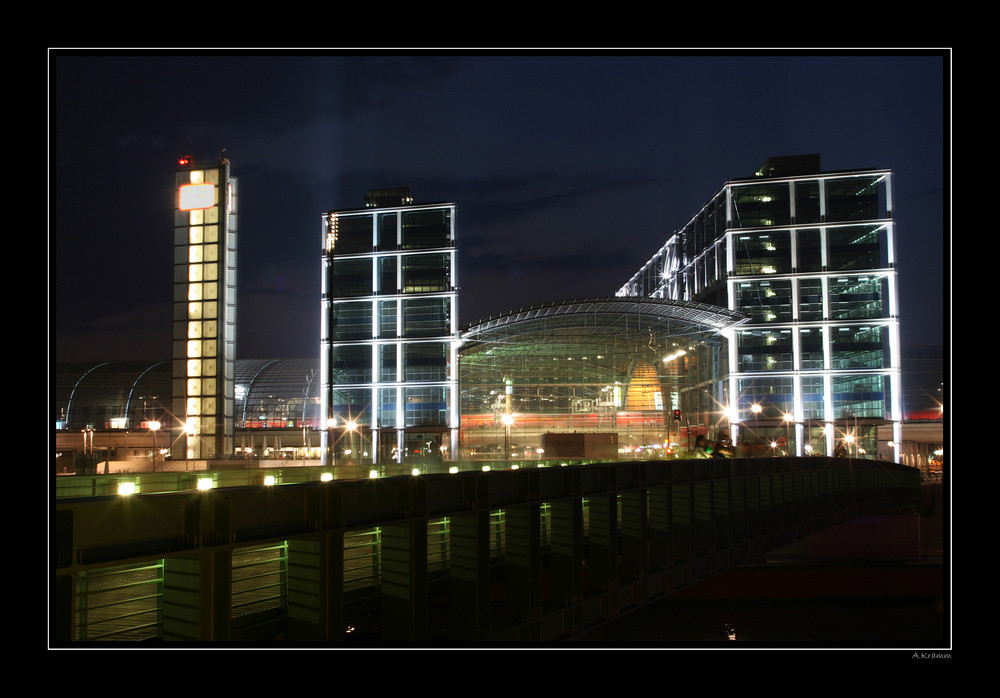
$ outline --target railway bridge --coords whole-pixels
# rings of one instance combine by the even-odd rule
[[[437,472],[328,479],[320,468],[246,469],[237,472],[159,473],[158,485],[147,479],[133,495],[116,494],[112,487],[138,480],[125,475],[61,477],[52,522],[51,636],[56,644],[107,642],[221,643],[240,642],[342,643],[360,635],[374,642],[558,641],[571,638],[623,614],[815,532],[866,515],[916,506],[921,499],[918,470],[875,460],[779,457],[509,466]]]

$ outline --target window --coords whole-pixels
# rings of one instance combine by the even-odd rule
[[[734,236],[735,252],[735,275],[754,275],[787,273],[792,272],[790,234],[787,230],[767,233],[739,233]]]
[[[446,247],[451,246],[451,213],[449,209],[438,208],[424,211],[404,211],[402,226],[402,248],[407,249],[422,249]]]
[[[887,266],[886,240],[883,225],[853,226],[828,228],[826,232],[828,251],[828,269],[832,271],[875,269]]]
[[[405,381],[442,381],[447,380],[448,345],[442,342],[435,342],[425,343],[412,343],[404,345]]]
[[[788,182],[733,187],[732,192],[733,226],[739,228],[748,228],[766,226],[788,225],[791,221],[790,210],[790,188]]]
[[[425,299],[409,299],[403,301],[404,329],[404,336],[409,338],[446,336],[450,334],[450,301],[446,298],[429,298]]]
[[[372,303],[364,301],[358,302],[334,303],[333,339],[343,341],[349,340],[370,339],[372,335]]]
[[[355,296],[367,296],[372,294],[372,258],[363,258],[361,259],[335,259],[333,263],[333,271],[331,281],[331,291],[334,298],[341,298]]]
[[[792,320],[791,280],[774,280],[740,282],[737,287],[737,309],[750,314],[752,323],[788,322]]]
[[[443,292],[449,290],[450,280],[450,254],[424,254],[403,256],[402,265],[403,293]]]

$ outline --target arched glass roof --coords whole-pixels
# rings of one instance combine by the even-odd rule
[[[706,304],[634,297],[606,297],[562,301],[526,307],[481,320],[471,325],[462,332],[464,342],[473,343],[489,337],[492,342],[500,333],[512,338],[523,332],[537,333],[539,328],[560,326],[577,328],[579,338],[593,332],[596,338],[654,329],[660,333],[673,336],[687,336],[711,334],[745,322],[749,319],[743,314]]]
[[[236,362],[235,373],[236,382],[235,413],[236,425],[242,427],[301,427],[303,423],[314,428],[319,428],[319,402],[318,359],[277,359],[273,360],[244,360]]]
[[[122,362],[68,363],[56,365],[53,396],[54,418],[66,430],[94,429],[142,429],[147,421],[168,422],[170,418],[171,380],[169,361],[155,362]],[[305,406],[305,418],[309,426],[318,426],[319,399],[318,359],[278,359],[274,360],[236,360],[235,423],[237,428],[301,426]]]
[[[137,429],[143,422],[165,419],[170,402],[170,371],[168,362],[101,362],[60,364],[57,368],[54,384],[53,406],[55,410],[55,419],[69,429]]]

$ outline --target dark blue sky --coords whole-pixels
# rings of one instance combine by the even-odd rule
[[[901,325],[904,344],[942,344],[948,259],[950,136],[950,66],[948,53],[791,54],[523,55],[398,55],[179,54],[50,52],[50,264],[53,357],[57,360],[168,359],[170,349],[173,171],[180,155],[212,160],[224,146],[240,181],[238,358],[318,356],[321,212],[360,206],[368,189],[408,186],[417,202],[450,201],[457,203],[462,324],[521,305],[585,296],[611,295],[729,179],[748,176],[769,156],[819,152],[823,169],[893,168],[901,289]]]

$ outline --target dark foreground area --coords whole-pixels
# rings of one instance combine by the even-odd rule
[[[578,639],[584,643],[613,644],[658,644],[674,646],[695,646],[723,643],[734,645],[757,644],[774,647],[934,648],[946,646],[945,617],[942,601],[934,599],[833,599],[825,600],[752,601],[668,600],[654,604],[595,630]]]

